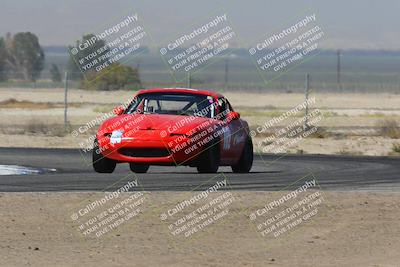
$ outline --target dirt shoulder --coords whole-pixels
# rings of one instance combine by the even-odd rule
[[[397,266],[400,258],[400,230],[398,226],[400,194],[390,193],[324,192],[325,201],[320,208],[320,212],[307,221],[289,232],[277,237],[265,238],[259,234],[249,220],[248,211],[262,207],[265,203],[277,197],[281,193],[273,192],[237,192],[231,192],[236,200],[229,209],[237,215],[233,217],[226,217],[204,229],[192,237],[182,240],[171,235],[166,224],[160,220],[160,211],[167,210],[171,203],[177,203],[193,194],[188,192],[175,193],[154,192],[146,195],[147,209],[137,217],[101,237],[84,238],[74,227],[70,214],[82,206],[83,201],[92,201],[101,197],[102,193],[0,193],[1,209],[0,224],[3,242],[0,246],[0,261],[2,266],[187,266]]]

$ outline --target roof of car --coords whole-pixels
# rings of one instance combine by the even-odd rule
[[[184,88],[152,88],[150,89],[145,89],[138,91],[137,95],[141,94],[146,93],[169,92],[178,93],[190,93],[195,94],[208,95],[216,98],[223,97],[222,95],[213,91],[200,89]]]

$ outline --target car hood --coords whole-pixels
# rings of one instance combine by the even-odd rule
[[[111,133],[115,130],[120,130],[125,132],[136,129],[139,130],[153,130],[166,131],[167,133],[184,134],[203,123],[208,122],[211,124],[216,122],[216,120],[208,118],[200,117],[178,115],[156,114],[124,114],[116,117],[111,118],[107,120],[102,124],[100,128],[103,133]]]

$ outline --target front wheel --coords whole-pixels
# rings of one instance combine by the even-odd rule
[[[236,164],[231,166],[233,172],[236,173],[248,173],[250,170],[252,166],[253,162],[253,146],[252,142],[251,137],[248,137],[246,143],[239,160]]]
[[[139,173],[146,173],[148,171],[149,167],[149,165],[139,164],[133,163],[129,163],[130,168],[132,172]]]
[[[220,158],[219,153],[219,146],[218,142],[214,142],[216,143],[213,143],[203,151],[201,153],[199,157],[198,158],[198,162],[197,169],[199,173],[215,173],[218,171]]]
[[[113,160],[106,157],[102,155],[98,145],[98,143],[97,138],[94,142],[94,144],[92,154],[92,165],[94,170],[99,173],[112,173],[115,169],[116,165],[116,161]]]

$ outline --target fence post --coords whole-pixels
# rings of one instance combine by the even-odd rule
[[[341,58],[340,60],[341,55],[341,51],[339,48],[337,51],[337,78],[336,76],[337,80],[337,84],[340,90],[342,88],[341,83]]]
[[[68,71],[65,71],[65,79],[64,88],[65,86],[64,95],[64,126],[66,132],[68,129],[68,121],[67,116],[68,102],[67,98],[68,86]]]
[[[310,77],[309,74],[306,74],[305,85],[305,106],[306,104],[305,111],[305,116],[304,129],[305,131],[309,130],[308,119],[308,104],[309,86],[309,81]]]

